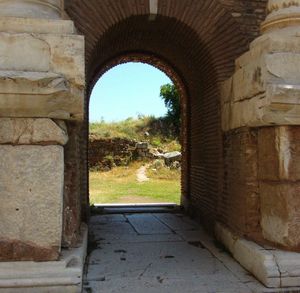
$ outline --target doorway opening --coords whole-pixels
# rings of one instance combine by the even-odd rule
[[[119,205],[168,204],[179,205],[181,201],[182,164],[184,160],[182,147],[184,144],[182,132],[182,87],[177,86],[178,82],[168,75],[159,66],[127,60],[118,64],[113,64],[109,69],[102,73],[95,83],[90,98],[89,113],[89,188],[91,205]]]

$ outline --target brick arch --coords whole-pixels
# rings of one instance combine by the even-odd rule
[[[88,94],[87,98],[90,99],[90,95],[94,86],[99,79],[107,72],[114,67],[123,64],[131,62],[141,63],[148,64],[156,68],[166,74],[172,81],[183,95],[187,95],[186,94],[185,82],[183,81],[183,77],[179,76],[175,69],[169,64],[161,57],[154,54],[150,52],[135,52],[126,52],[113,58],[98,66],[96,71],[88,85]]]
[[[174,22],[174,19],[158,16],[154,22],[149,22],[148,16],[136,16],[125,20],[112,27],[101,39],[97,45],[87,68],[87,76],[88,84],[92,84],[95,79],[109,61],[113,60],[122,54],[136,52],[150,56],[156,56],[170,66],[182,79],[189,95],[189,104],[185,106],[186,111],[182,116],[187,117],[189,128],[184,127],[183,132],[190,133],[188,140],[189,144],[188,149],[196,149],[190,152],[190,162],[189,167],[184,174],[185,181],[183,185],[185,192],[183,202],[190,201],[194,207],[201,208],[205,214],[203,218],[208,219],[213,223],[216,212],[215,205],[220,192],[218,185],[221,181],[222,139],[220,129],[220,120],[217,87],[219,74],[216,73],[219,69],[213,62],[209,52],[196,35],[188,26]],[[177,34],[171,31],[174,26],[182,27]],[[208,187],[205,191],[198,184],[199,180],[203,185],[208,183]],[[200,173],[203,163],[207,171]],[[211,143],[218,145],[213,150],[211,147]],[[210,198],[207,202],[207,193],[209,193]],[[217,175],[212,177],[210,172]],[[124,35],[131,36],[124,39]],[[231,71],[227,66],[225,70]],[[165,29],[160,30],[161,26]],[[198,131],[201,131],[200,137]]]
[[[210,32],[211,28],[217,23],[222,27],[229,19],[237,24],[235,27],[237,32],[243,35],[243,39],[247,44],[259,34],[259,28],[260,24],[265,18],[266,14],[267,0],[214,0],[210,1],[186,0],[182,1],[164,0],[158,0],[158,15],[171,18],[188,26],[196,32],[205,34]],[[97,0],[65,0],[65,9],[70,17],[75,23],[80,33],[84,35],[86,39],[86,58],[88,63],[93,53],[94,48],[102,36],[113,26],[133,16],[137,16],[142,15],[149,16],[149,0],[105,0],[101,1]],[[241,52],[245,52],[241,44],[238,44]]]
[[[218,211],[223,209],[222,205],[225,201],[223,191],[223,143],[221,127],[219,83],[229,77],[233,72],[235,59],[248,49],[249,43],[259,32],[259,23],[264,18],[266,1],[232,1],[221,0],[207,1],[183,1],[159,0],[158,13],[154,21],[149,21],[149,0],[124,0],[104,1],[90,0],[71,3],[67,10],[80,32],[84,34],[86,38],[87,86],[91,86],[105,68],[109,62],[127,54],[135,53],[156,56],[168,64],[181,78],[189,95],[189,103],[186,108],[186,115],[189,120],[189,129],[185,129],[189,134],[190,163],[189,176],[189,196],[184,198],[183,202],[193,210],[197,211],[197,216],[201,217],[210,228],[218,216]],[[225,221],[228,216],[225,211],[223,216]]]

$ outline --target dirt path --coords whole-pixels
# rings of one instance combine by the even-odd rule
[[[137,181],[141,183],[144,182],[146,182],[150,180],[147,176],[146,174],[147,166],[146,164],[146,166],[142,166],[137,170],[136,175]]]

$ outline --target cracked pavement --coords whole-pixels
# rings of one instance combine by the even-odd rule
[[[112,214],[95,215],[91,217],[89,228],[90,232],[89,249],[84,280],[84,293],[94,292],[115,293],[119,292],[126,293],[158,293],[162,292],[183,293],[218,293],[229,293],[268,292],[268,289],[263,286],[251,276],[223,250],[221,246],[216,246],[214,239],[207,235],[198,224],[182,213],[172,213],[166,212],[124,213],[120,212]]]

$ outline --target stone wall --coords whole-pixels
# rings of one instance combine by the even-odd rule
[[[116,160],[120,159],[120,161],[125,161],[122,163],[126,164],[126,161],[130,161],[132,159],[135,148],[137,142],[134,140],[125,139],[121,138],[115,138],[109,139],[101,138],[103,139],[90,137],[89,142],[89,167],[95,167],[106,168],[105,164],[107,164],[106,159],[109,156]]]
[[[84,116],[84,93],[85,81],[84,58],[84,37],[75,34],[74,22],[62,19],[62,0],[32,1],[10,1],[2,0],[0,4],[0,131],[0,198],[2,203],[0,209],[0,261],[19,260],[50,261],[59,259],[62,245],[68,247],[76,245],[81,221],[81,191],[78,184],[81,176],[80,155],[81,146],[79,140],[81,128],[75,128],[76,123],[81,124]]]
[[[1,195],[0,218],[0,261],[7,260],[54,260],[58,259],[61,247],[64,174],[64,146],[69,139],[63,121],[55,121],[47,119],[0,118],[0,185]]]
[[[219,219],[236,233],[260,243],[267,243],[284,249],[300,250],[300,239],[299,235],[300,223],[297,213],[298,199],[297,194],[299,187],[300,171],[299,167],[300,153],[299,145],[300,139],[300,128],[295,126],[271,126],[273,127],[250,128],[241,128],[227,132],[224,138],[224,192],[220,207]]]
[[[219,220],[228,225],[234,231],[248,238],[257,239],[261,239],[260,214],[260,200],[259,193],[258,170],[258,133],[257,129],[241,128],[224,134],[224,182],[223,195],[219,203]]]
[[[299,48],[298,31],[300,23],[296,16],[300,14],[299,3],[273,0],[269,4],[269,14],[262,26],[263,35],[251,43],[250,50],[236,60],[236,70],[232,77],[222,84],[222,98],[221,102],[222,120],[222,128],[224,132],[225,142],[224,156],[225,160],[223,199],[222,197],[223,209],[227,211],[222,221],[234,231],[259,242],[267,243],[286,250],[300,250],[299,219],[296,211],[299,207],[299,201],[297,196],[299,176],[299,161],[300,151],[298,146],[299,138],[299,103],[298,99],[299,91]]]
[[[101,170],[107,170],[112,169],[113,165],[120,166],[128,165],[132,161],[138,160],[157,159],[164,159],[167,161],[166,155],[169,153],[164,153],[161,149],[159,153],[159,151],[151,146],[148,142],[138,142],[134,140],[122,138],[97,138],[90,134],[89,145],[89,167],[95,167]]]
[[[277,127],[268,127],[260,129],[258,137],[259,164],[258,173],[260,187],[261,205],[261,225],[264,238],[269,241],[274,243],[283,248],[300,251],[300,223],[299,210],[300,200],[299,196],[300,186],[300,126],[279,126]]]

